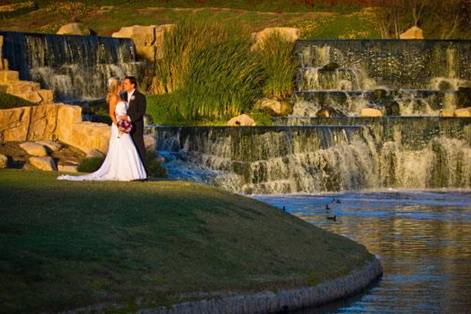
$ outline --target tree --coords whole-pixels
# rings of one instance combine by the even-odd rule
[[[379,7],[377,13],[377,21],[381,34],[383,38],[399,38],[399,35],[408,28],[412,26],[426,27],[430,34],[434,34],[437,37],[444,39],[454,37],[459,30],[466,30],[467,22],[471,16],[471,0],[449,0],[445,1],[439,0],[380,0]]]
[[[409,1],[405,0],[381,0],[377,12],[377,21],[380,31],[382,38],[399,38],[400,33],[405,29],[410,22],[406,18],[408,11]]]
[[[435,32],[441,40],[456,37],[459,31],[466,31],[466,28],[469,27],[469,19],[471,15],[471,0],[448,0],[446,1],[431,1],[429,10],[430,12],[430,19],[429,23],[433,23],[436,29]]]

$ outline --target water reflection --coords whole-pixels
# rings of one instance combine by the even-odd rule
[[[279,207],[285,206],[288,211],[320,227],[356,240],[364,245],[381,259],[385,273],[383,279],[364,294],[348,300],[318,309],[305,310],[301,313],[363,313],[367,312],[396,313],[471,313],[471,191],[396,191],[391,192],[351,193],[299,196],[256,196],[256,198]],[[327,216],[337,215],[337,221],[328,220]]]

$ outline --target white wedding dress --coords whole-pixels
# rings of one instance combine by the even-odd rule
[[[100,168],[95,172],[85,175],[78,176],[62,175],[57,178],[59,180],[82,181],[127,181],[145,179],[147,175],[131,136],[127,133],[119,133],[117,126],[113,123],[111,127],[111,136],[110,136],[108,152],[104,161]],[[128,103],[121,101],[116,106],[115,110],[116,116],[127,114]]]

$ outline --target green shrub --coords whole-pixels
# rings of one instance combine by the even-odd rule
[[[84,158],[80,163],[77,169],[79,172],[93,172],[99,169],[103,163],[104,159],[103,157],[91,157],[87,158]]]
[[[31,106],[35,105],[35,104],[19,97],[1,92],[0,93],[0,109],[7,109],[26,106]]]

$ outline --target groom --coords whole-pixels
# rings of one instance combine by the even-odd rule
[[[144,129],[143,117],[146,111],[146,97],[141,93],[137,89],[137,81],[135,77],[131,76],[126,76],[123,82],[123,87],[125,91],[121,96],[123,100],[128,101],[128,109],[127,114],[130,116],[132,125],[131,136],[139,154],[142,162],[147,173],[149,176],[145,162],[145,149],[143,133]]]

